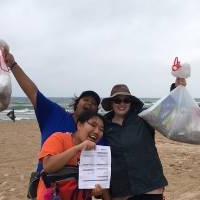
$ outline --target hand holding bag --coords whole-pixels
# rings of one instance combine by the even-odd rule
[[[6,110],[9,105],[11,96],[12,89],[11,84],[11,79],[10,75],[9,70],[4,61],[3,54],[3,50],[5,47],[5,42],[4,42],[0,40],[0,111]]]
[[[142,111],[139,115],[141,117],[149,123],[153,127],[157,130],[163,135],[168,138],[176,141],[194,144],[200,144],[200,109],[197,103],[192,98],[187,90],[184,86],[179,86],[170,93],[170,94],[156,102],[153,106],[146,110]],[[175,62],[172,68],[173,75],[179,78],[186,78],[190,76],[190,68],[187,67],[183,68],[175,57]]]

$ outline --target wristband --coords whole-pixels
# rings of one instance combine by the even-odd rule
[[[15,62],[9,67],[10,69],[11,71],[17,64],[17,62]]]

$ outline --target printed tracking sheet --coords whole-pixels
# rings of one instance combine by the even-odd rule
[[[102,188],[108,188],[110,187],[111,167],[111,154],[110,147],[108,146],[104,146],[96,145],[96,149],[92,150],[82,151],[80,156],[79,175],[79,189],[91,189],[95,188],[96,183],[97,184],[101,185]]]

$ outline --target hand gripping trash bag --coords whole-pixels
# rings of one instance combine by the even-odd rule
[[[200,144],[200,109],[198,105],[192,98],[184,86],[179,86],[172,91],[169,95],[161,99],[148,109],[143,111],[138,115],[145,120],[153,127],[157,130],[163,135],[170,139],[181,142],[195,144]]]
[[[1,41],[0,42],[0,111],[1,111],[5,110],[8,106],[10,102],[11,94],[11,80],[10,76],[9,71],[4,61],[2,54]]]

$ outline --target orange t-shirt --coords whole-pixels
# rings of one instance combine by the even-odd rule
[[[72,137],[70,133],[55,133],[47,139],[43,146],[41,151],[39,154],[39,160],[41,163],[43,159],[47,156],[52,156],[63,152],[68,149],[72,148],[74,145],[72,139]],[[44,194],[45,194],[47,190],[42,179],[40,179],[37,192],[37,199],[40,200],[44,200]],[[78,155],[74,157],[67,163],[65,164],[68,165],[77,166],[79,155]],[[65,194],[61,194],[63,200],[64,199],[69,199],[62,196]]]

